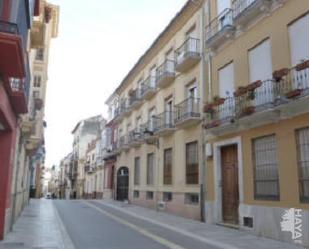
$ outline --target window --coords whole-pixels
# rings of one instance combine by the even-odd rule
[[[166,202],[172,201],[172,192],[163,192],[163,201]]]
[[[265,136],[266,137],[257,138],[253,140],[253,153],[254,179],[254,189],[255,199],[270,200],[279,200],[279,180],[278,171],[277,152],[277,148],[275,135]]]
[[[185,196],[185,204],[197,205],[199,202],[199,194],[195,193],[186,193]]]
[[[300,198],[301,202],[309,202],[309,128],[305,128],[296,131],[297,150],[298,160],[299,184],[300,194]]]
[[[173,124],[174,117],[173,116],[173,98],[171,97],[172,98],[168,98],[165,102],[165,107],[164,126],[167,127],[167,128],[172,126]]]
[[[186,144],[186,183],[189,184],[198,184],[198,144],[197,142],[194,142]]]
[[[309,58],[309,48],[308,44],[309,36],[308,30],[309,22],[309,14],[307,14],[291,24],[289,27],[290,46],[291,50],[291,62],[293,66],[294,66],[302,62],[302,60],[308,60]]]
[[[40,48],[38,50],[37,48],[36,55],[36,60],[43,61],[44,59],[44,49]]]
[[[38,88],[41,87],[41,83],[42,77],[38,75],[35,75],[34,77],[33,86]]]
[[[148,200],[152,200],[154,196],[154,193],[151,191],[147,191],[146,194],[146,199]]]
[[[172,183],[172,149],[170,148],[164,150],[164,175],[163,184],[166,185],[171,185]]]
[[[147,185],[153,185],[154,183],[154,155],[155,154],[151,153],[147,155]]]
[[[134,169],[134,183],[135,185],[139,185],[140,183],[140,158],[138,157],[135,158]]]
[[[260,80],[264,81],[267,80],[272,79],[272,69],[271,48],[270,39],[268,39],[263,42],[249,51],[249,60],[250,78],[250,82],[254,82]],[[257,88],[255,92],[256,92],[255,105],[259,106],[273,101],[273,95],[274,95],[273,91],[269,85],[269,84],[264,83],[261,87]]]
[[[139,191],[135,190],[133,192],[133,197],[135,198],[139,198]]]

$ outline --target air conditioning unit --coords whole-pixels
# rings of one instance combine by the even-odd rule
[[[165,210],[166,206],[166,202],[160,201],[157,203],[157,206],[158,210],[162,211]]]

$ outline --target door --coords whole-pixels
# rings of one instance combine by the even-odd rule
[[[231,0],[218,0],[217,3],[217,13],[218,17],[220,15],[219,19],[219,23],[218,30],[219,31],[226,26],[232,24],[231,22],[232,22],[231,14],[224,14],[223,12],[227,13],[226,10],[231,8]]]
[[[149,131],[153,132],[154,131],[156,126],[155,121],[156,120],[155,113],[155,109],[153,108],[149,111],[148,116],[149,119],[147,120],[150,120],[149,125]]]
[[[168,127],[166,128],[172,127],[173,123],[173,102],[172,98],[170,99],[168,99],[165,104],[165,112],[164,123],[164,127]]]
[[[233,93],[235,88],[234,75],[234,66],[233,62],[224,67],[224,68],[220,69],[218,74],[219,76],[219,93],[221,98],[225,98],[225,102],[221,105],[219,107],[219,116],[221,120],[224,120],[229,119],[235,115],[235,100],[233,97]]]
[[[196,83],[193,84],[189,86],[188,85],[187,92],[188,101],[187,104],[187,110],[189,114],[189,115],[193,115],[193,113],[197,113],[198,112],[197,107],[197,88]]]
[[[117,195],[116,197],[118,201],[121,201],[128,200],[129,182],[129,171],[127,167],[123,167],[119,169],[117,173]]]
[[[237,149],[237,145],[232,145],[230,146],[222,147],[221,152],[222,188],[222,202],[223,222],[225,223],[238,224],[238,212],[239,202],[238,179],[238,172]]]

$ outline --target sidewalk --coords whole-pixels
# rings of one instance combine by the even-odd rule
[[[56,210],[53,205],[52,201],[48,200],[38,200],[32,199],[29,205],[24,210],[14,226],[13,231],[12,231],[6,235],[5,240],[0,242],[0,249],[73,249],[72,243],[66,232]]]
[[[209,245],[224,249],[234,248],[247,249],[296,249],[305,248],[299,246],[270,239],[259,237],[251,234],[247,232],[215,225],[208,224],[176,216],[162,212],[158,212],[154,210],[111,200],[99,200],[95,201],[105,206],[116,209],[132,216],[180,233],[193,239],[202,241]]]

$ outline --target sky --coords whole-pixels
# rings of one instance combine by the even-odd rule
[[[107,118],[107,107],[104,102],[110,96],[133,66],[181,8],[187,0],[119,0],[115,1],[99,0],[49,0],[49,2],[60,6],[59,36],[52,41],[50,51],[45,120],[47,121],[47,128],[45,132],[47,156],[46,161],[46,166],[58,165],[61,159],[71,152],[73,139],[71,132],[76,124],[83,119],[101,114]]]

